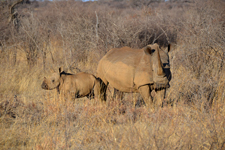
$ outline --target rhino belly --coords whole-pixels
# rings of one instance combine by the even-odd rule
[[[134,67],[130,65],[125,64],[121,62],[118,62],[114,63],[108,62],[106,66],[104,66],[104,76],[111,86],[119,90],[119,91],[126,92],[134,92],[136,91],[136,87],[134,85],[134,80],[133,82],[134,76]]]

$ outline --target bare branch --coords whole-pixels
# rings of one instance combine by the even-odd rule
[[[14,12],[14,7],[19,4],[23,2],[23,0],[18,0],[12,4],[9,9],[10,13],[9,20],[8,18],[8,23],[10,23],[13,19],[15,15],[17,12]]]

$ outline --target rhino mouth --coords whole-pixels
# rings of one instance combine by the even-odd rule
[[[41,86],[42,88],[43,89],[48,90],[49,88],[47,84],[43,82]]]
[[[158,90],[163,89],[169,88],[171,86],[167,83],[168,84],[160,83],[155,83],[150,85],[151,90],[156,89]]]

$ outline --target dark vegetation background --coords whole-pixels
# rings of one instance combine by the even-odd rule
[[[0,4],[0,94],[0,146],[4,149],[14,148],[19,149],[225,149],[225,110],[224,106],[225,90],[225,10],[225,2],[221,0],[173,0],[166,2],[154,0],[100,0],[93,2],[69,1],[24,1],[2,0]],[[162,47],[171,42],[170,62],[173,78],[170,83],[171,87],[167,93],[167,106],[159,110],[151,111],[147,108],[143,107],[135,109],[133,105],[139,94],[127,94],[123,101],[112,97],[112,91],[108,90],[108,101],[106,105],[100,104],[98,100],[79,99],[74,102],[66,102],[54,91],[45,91],[40,88],[43,77],[50,74],[50,70],[63,66],[67,72],[76,73],[82,71],[95,74],[98,62],[107,51],[115,47],[129,46],[135,48],[140,48],[157,41]]]

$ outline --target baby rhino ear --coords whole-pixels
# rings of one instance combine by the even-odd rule
[[[144,49],[145,54],[150,55],[152,55],[153,51],[150,46],[146,46]]]
[[[59,73],[63,72],[63,68],[61,67],[59,67]]]

